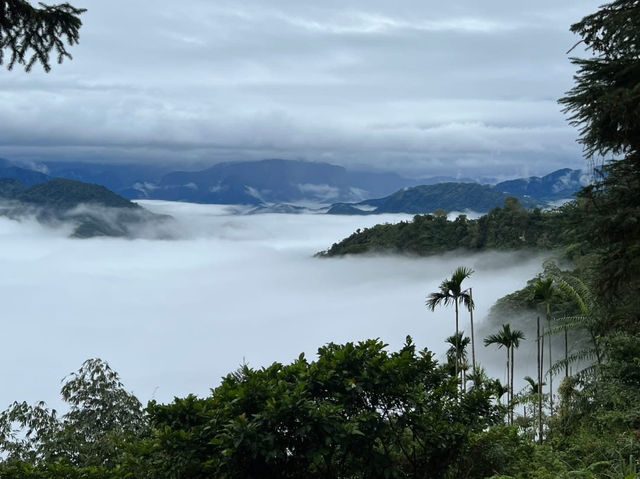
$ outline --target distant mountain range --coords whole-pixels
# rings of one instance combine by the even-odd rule
[[[269,159],[258,161],[220,163],[200,171],[172,171],[169,167],[119,164],[98,164],[75,162],[48,162],[40,164],[37,171],[24,165],[15,165],[5,160],[0,160],[0,178],[15,178],[30,186],[54,177],[59,177],[103,185],[128,199],[157,199],[200,203],[262,205],[277,203],[320,203],[329,204],[339,201],[359,201],[371,197],[387,195],[401,188],[421,184],[418,180],[401,177],[395,173],[356,171],[350,171],[342,167],[330,164],[292,160]]]
[[[42,172],[32,169],[16,165],[7,160],[0,158],[0,178],[6,178],[15,179],[24,185],[31,186],[47,181],[51,178]]]
[[[353,205],[342,203],[334,205],[329,209],[328,214],[370,214],[393,213],[421,214],[438,210],[455,211],[462,211],[472,209],[478,212],[488,211],[497,206],[502,206],[509,195],[495,190],[489,186],[470,183],[442,183],[433,185],[426,185],[403,189],[391,195],[377,199],[366,200]]]
[[[587,185],[591,182],[591,178],[580,170],[560,169],[542,177],[531,177],[500,182],[493,187],[494,190],[516,197],[523,198],[528,197],[543,201],[555,201],[570,198],[583,187]]]
[[[309,211],[301,206],[331,205],[328,211],[333,214],[371,214],[391,212],[424,213],[440,209],[486,211],[503,204],[506,197],[515,196],[526,206],[545,205],[557,200],[568,199],[586,183],[580,170],[563,169],[542,177],[532,177],[506,181],[493,185],[482,185],[470,179],[454,180],[448,177],[436,177],[424,179],[406,178],[394,173],[351,171],[337,165],[291,160],[272,159],[257,161],[220,163],[199,171],[170,171],[169,167],[137,165],[47,162],[36,168],[0,160],[0,178],[14,178],[28,187],[58,177],[102,185],[129,199],[157,199],[203,203],[253,205],[252,213],[275,212],[300,212]]]
[[[517,197],[522,205],[528,208],[539,206],[547,206],[559,200],[569,199],[588,182],[580,170],[561,169],[543,177],[533,177],[502,182],[492,186],[469,183],[443,183],[405,188],[383,198],[365,200],[357,203],[339,203],[332,205],[328,212],[330,214],[365,215],[387,213],[400,213],[417,214],[430,213],[438,210],[455,211],[471,210],[480,213],[487,212],[496,207],[502,207],[507,197]]]
[[[52,179],[29,187],[18,179],[10,178],[0,179],[0,215],[16,219],[27,217],[34,217],[39,221],[46,224],[73,224],[72,236],[84,238],[98,236],[113,236],[118,237],[134,235],[134,230],[146,225],[166,221],[169,217],[152,213],[138,205],[112,192],[105,187],[66,179]]]
[[[329,204],[338,201],[356,201],[382,194],[388,194],[404,186],[416,184],[414,180],[403,178],[393,173],[384,173],[349,171],[340,166],[323,163],[273,159],[259,161],[226,163],[220,163],[204,170],[192,172],[174,172],[164,175],[157,184],[136,185],[139,197],[196,202],[201,203],[261,205],[275,203],[289,203],[308,202]]]

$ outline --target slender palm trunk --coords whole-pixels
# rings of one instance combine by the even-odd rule
[[[513,405],[514,399],[514,372],[515,368],[514,357],[514,353],[515,347],[513,346],[510,348],[511,352],[511,406],[510,411],[511,419],[511,423],[513,426],[514,418],[514,403]]]
[[[542,390],[542,380],[544,376],[544,353],[545,339],[544,326],[542,327],[541,338],[541,357],[540,361],[541,375],[540,389]],[[541,431],[543,430],[542,425],[542,420],[541,423]]]
[[[553,366],[552,357],[552,342],[550,336],[549,341],[549,383],[550,417],[553,416],[553,379],[552,364]],[[549,329],[551,330],[551,318],[549,313],[547,319]]]
[[[456,297],[454,300],[455,305],[456,333],[456,338],[460,337],[459,336],[459,309],[458,300]],[[459,351],[459,347],[456,347],[455,370],[455,374],[457,379],[459,375],[459,358],[460,360]]]
[[[541,342],[542,338],[540,332],[540,318],[538,315],[537,320],[537,362],[538,384],[537,391],[538,389],[538,418],[539,422],[538,427],[538,439],[540,444],[542,444],[542,364],[542,360],[541,356],[543,345]]]
[[[507,360],[507,376],[506,380],[507,386],[507,412],[508,424],[511,425],[510,416],[509,411],[511,406],[511,402],[512,392],[509,386],[510,370],[510,348],[506,348]]]
[[[473,319],[473,306],[470,309],[470,317],[471,335],[472,357],[472,365],[474,378],[476,378],[476,371],[475,348],[474,324]],[[470,304],[473,305],[473,302],[472,288],[469,289]]]

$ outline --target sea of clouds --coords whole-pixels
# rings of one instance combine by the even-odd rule
[[[265,214],[249,216],[237,215],[233,207],[152,201],[141,202],[153,212],[172,215],[176,220],[170,223],[172,239],[69,239],[69,229],[51,229],[28,220],[16,221],[0,217],[0,293],[2,297],[2,367],[0,371],[0,410],[15,400],[40,401],[59,407],[60,380],[88,358],[103,357],[119,372],[125,385],[144,402],[153,399],[163,402],[192,393],[206,396],[222,377],[244,363],[257,368],[276,361],[288,363],[304,352],[310,360],[322,344],[380,338],[396,350],[410,334],[419,347],[427,347],[442,356],[445,350],[444,339],[455,331],[453,308],[426,310],[425,299],[457,266],[464,265],[476,271],[467,285],[474,289],[479,324],[496,299],[519,288],[541,270],[541,258],[492,253],[470,256],[450,255],[428,258],[373,256],[321,259],[312,256],[361,227],[412,218],[406,215],[355,216]],[[502,351],[487,352],[479,345],[480,355],[496,366],[496,374],[502,374]],[[468,330],[468,315],[461,315],[461,328]],[[536,359],[522,358],[522,366]]]

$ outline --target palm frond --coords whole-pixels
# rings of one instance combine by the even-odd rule
[[[436,307],[442,304],[446,306],[451,302],[451,297],[448,293],[448,291],[444,292],[442,290],[438,292],[430,293],[425,304],[432,311],[434,311]]]
[[[583,381],[589,378],[593,378],[595,375],[597,371],[598,365],[595,363],[591,365],[584,368],[575,374],[575,376],[579,381]]]
[[[567,297],[575,301],[579,309],[582,314],[587,314],[589,310],[586,304],[584,299],[587,291],[580,287],[580,292],[571,284],[564,278],[559,276],[554,275],[550,277],[556,285],[559,291]]]
[[[567,365],[570,365],[575,363],[588,361],[592,361],[597,359],[597,354],[595,348],[588,348],[575,352],[568,356],[568,358],[557,361],[546,373],[556,374],[565,369]]]
[[[552,336],[564,332],[566,328],[568,330],[588,329],[592,321],[590,317],[585,315],[577,315],[573,316],[569,316],[555,319],[550,327],[545,328],[544,336]]]
[[[526,339],[523,331],[519,330],[512,330],[509,338],[513,347],[518,348],[521,340],[525,340]]]
[[[470,312],[473,309],[475,309],[475,305],[471,295],[470,294],[466,292],[462,292],[460,295],[459,299]]]
[[[534,379],[529,376],[525,376],[523,379],[530,385],[532,390],[534,390],[534,391],[538,389],[538,384]]]
[[[470,277],[475,271],[470,268],[465,267],[460,265],[453,273],[451,279],[452,283],[460,284],[466,279]]]
[[[534,291],[534,300],[541,302],[547,302],[551,301],[554,292],[553,287],[553,278],[546,278],[544,279],[538,279],[535,284]]]
[[[484,340],[484,344],[485,346],[489,346],[494,344],[498,344],[498,348],[507,347],[507,342],[504,337],[501,333],[497,333],[487,336]]]

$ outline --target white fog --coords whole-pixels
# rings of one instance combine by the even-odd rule
[[[406,215],[355,217],[320,215],[231,215],[229,207],[161,202],[142,202],[149,210],[174,216],[177,240],[67,239],[67,232],[48,229],[34,223],[0,219],[3,361],[7,366],[0,371],[0,410],[15,400],[38,401],[59,407],[60,380],[88,358],[101,357],[120,373],[125,386],[145,402],[153,398],[162,402],[191,393],[204,396],[243,361],[256,368],[275,361],[290,362],[303,352],[312,360],[319,345],[379,337],[396,350],[408,335],[412,336],[419,347],[428,347],[441,355],[445,349],[443,340],[454,332],[454,313],[450,307],[430,312],[424,305],[425,297],[458,266],[465,265],[477,270],[467,285],[473,287],[479,322],[497,298],[517,289],[540,270],[541,259],[535,256],[525,261],[509,254],[487,254],[465,257],[410,258],[402,257],[352,257],[341,259],[316,259],[312,255],[362,227],[411,218]],[[461,317],[461,328],[468,329],[468,317]],[[502,359],[502,350],[494,358]]]

